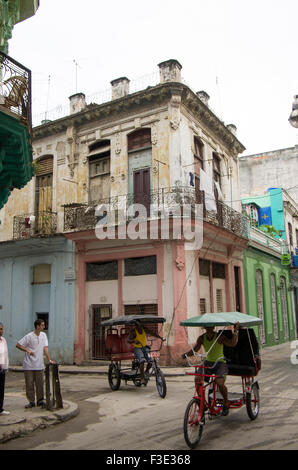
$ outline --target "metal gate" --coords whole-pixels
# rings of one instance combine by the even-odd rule
[[[91,359],[105,359],[108,357],[106,352],[105,345],[105,329],[101,325],[102,321],[112,318],[112,305],[92,305],[92,338],[91,355]]]

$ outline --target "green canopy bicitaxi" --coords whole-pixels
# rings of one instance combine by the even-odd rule
[[[239,312],[221,312],[219,313],[207,313],[194,317],[188,319],[180,322],[180,326],[193,327],[207,327],[226,326],[233,325],[237,322],[239,322],[239,325],[248,327],[262,324],[262,320],[258,317],[246,314]]]

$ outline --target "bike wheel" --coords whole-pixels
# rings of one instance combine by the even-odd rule
[[[156,380],[156,384],[157,390],[161,398],[165,398],[167,389],[166,386],[166,381],[163,372],[158,368],[157,367],[155,374]]]
[[[246,403],[247,413],[249,417],[251,420],[255,420],[257,417],[259,413],[259,405],[260,401],[259,396],[259,388],[257,383],[253,383],[251,390],[251,393],[246,393]]]
[[[203,430],[203,426],[205,418],[204,417],[204,412],[200,413],[200,399],[193,399],[188,403],[185,413],[184,418],[184,437],[187,444],[193,450],[198,444],[200,442]]]
[[[113,391],[115,391],[119,389],[121,381],[120,371],[118,367],[114,364],[110,364],[108,372],[108,379],[110,387]]]

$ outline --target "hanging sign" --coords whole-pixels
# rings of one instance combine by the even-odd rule
[[[284,265],[290,265],[291,263],[291,258],[290,254],[282,254],[281,257],[281,264]]]

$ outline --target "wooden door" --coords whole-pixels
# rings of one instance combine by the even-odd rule
[[[134,204],[142,204],[146,209],[148,218],[150,215],[150,168],[146,168],[134,171],[133,175],[134,195]]]
[[[240,279],[240,268],[236,266],[234,268],[234,272],[235,290],[235,295],[236,307],[236,311],[241,312],[241,298]]]
[[[51,174],[46,175],[38,176],[36,182],[36,191],[37,189],[36,198],[36,207],[37,225],[37,229],[39,233],[51,233],[52,211],[52,189],[53,175]]]
[[[37,161],[35,173],[36,175],[36,192],[35,207],[37,220],[36,221],[36,230],[40,233],[51,233],[52,215],[52,197],[53,175],[53,158],[51,155],[43,157]]]

